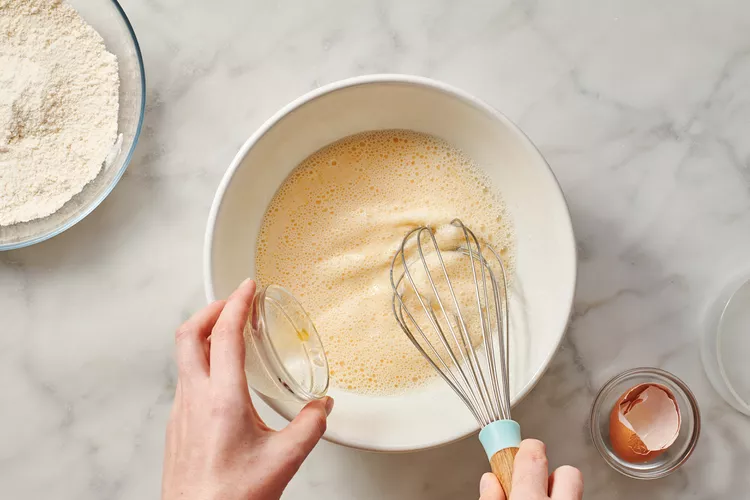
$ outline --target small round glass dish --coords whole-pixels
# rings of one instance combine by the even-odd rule
[[[46,217],[7,226],[0,226],[0,251],[20,248],[44,241],[72,227],[95,209],[113,189],[125,171],[134,151],[142,125],[145,107],[145,80],[143,63],[140,48],[133,29],[122,8],[116,0],[64,0],[78,11],[82,18],[102,36],[107,50],[116,56],[118,61],[120,82],[119,95],[118,140],[110,155],[110,159],[95,178],[85,186],[83,190],[67,202],[56,212]]]
[[[256,294],[249,319],[244,332],[246,348],[245,370],[249,385],[262,395],[276,400],[306,402],[325,397],[329,383],[329,372],[327,360],[323,346],[315,326],[302,306],[288,290],[275,285],[270,285],[260,289]]]
[[[731,283],[719,297],[710,313],[701,351],[702,359],[707,376],[715,389],[729,405],[744,414],[750,416],[750,365],[747,361],[747,357],[750,352],[750,278],[737,283]]]
[[[691,455],[697,443],[700,433],[700,412],[695,398],[686,384],[670,373],[656,368],[635,368],[619,374],[606,383],[599,392],[593,403],[590,420],[591,433],[594,445],[607,463],[614,469],[628,477],[647,480],[665,477],[679,468]],[[609,437],[610,412],[621,396],[634,386],[646,383],[657,384],[667,388],[672,392],[679,409],[681,420],[679,434],[675,442],[663,453],[644,463],[632,463],[621,459],[613,451]]]

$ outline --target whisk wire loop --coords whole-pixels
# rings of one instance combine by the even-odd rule
[[[435,298],[439,305],[462,359],[464,365],[468,365],[471,385],[471,389],[478,395],[477,399],[481,401],[480,412],[487,421],[492,421],[492,413],[486,389],[486,383],[477,358],[476,352],[473,347],[468,328],[460,305],[434,234],[431,230],[421,229],[420,234],[425,231],[429,234],[441,271],[449,292],[452,304],[455,309],[454,315],[460,336],[457,336],[441,298],[430,272],[420,239],[417,241],[420,257],[425,273],[428,277]],[[472,270],[474,272],[473,252],[469,252]],[[450,352],[451,348],[447,346]]]
[[[493,411],[494,420],[498,420],[502,417],[499,412],[500,404],[500,395],[497,380],[497,373],[494,361],[494,350],[491,344],[491,325],[490,307],[487,286],[487,268],[485,259],[481,251],[481,246],[474,233],[462,224],[460,225],[468,245],[467,249],[470,259],[475,288],[475,293],[477,305],[480,315],[480,323],[482,339],[485,349],[490,382],[493,390],[491,394],[484,378],[484,373],[480,371],[482,375],[483,386],[488,395],[491,400],[490,406]],[[476,248],[476,252],[480,263],[479,268],[481,269],[483,300],[480,294],[479,281],[477,278],[473,255],[474,252],[471,246],[472,240]],[[495,284],[493,276],[493,283]]]
[[[394,315],[405,334],[471,411],[480,425],[484,426],[495,421],[510,418],[509,383],[508,379],[509,353],[507,291],[507,278],[502,258],[491,246],[481,243],[474,233],[456,218],[451,224],[462,232],[463,243],[454,248],[442,251],[434,231],[426,226],[415,228],[407,234],[392,261],[390,273],[391,284],[394,292],[392,304]],[[442,252],[453,252],[467,260],[473,285],[473,300],[479,320],[476,330],[480,335],[479,344],[474,345],[465,314],[471,306],[464,303],[462,308]],[[434,330],[435,335],[428,335],[407,303],[404,296],[412,293],[422,310],[427,324]],[[421,290],[412,271],[424,272],[425,284]],[[490,256],[494,257],[496,266],[501,272],[497,276],[489,260]],[[478,346],[483,347],[484,355],[482,360],[477,351]],[[441,295],[440,287],[445,288]],[[436,346],[432,340],[437,339]]]
[[[405,276],[414,291],[417,299],[429,322],[436,332],[441,343],[451,360],[446,362],[432,344],[409,309],[405,307],[402,294],[394,294],[394,298],[398,297],[401,309],[405,310],[410,320],[423,340],[440,364],[451,378],[454,384],[450,384],[455,391],[465,395],[466,399],[471,400],[472,406],[480,421],[485,421],[488,417],[478,400],[470,382],[464,370],[459,370],[459,374],[464,384],[462,385],[453,375],[447,364],[451,362],[457,367],[459,363],[439,320],[435,315],[432,307],[425,303],[425,296],[420,293],[410,270],[410,266],[406,259],[405,245],[411,235],[416,233],[417,243],[417,250],[423,263],[427,278],[430,283],[450,333],[457,345],[459,341],[453,325],[449,319],[443,303],[436,291],[435,283],[429,268],[426,264],[425,256],[421,241],[423,231],[427,230],[437,249],[437,244],[431,231],[427,228],[417,228],[408,234],[394,260],[400,255],[404,271],[400,281],[402,281]],[[425,353],[405,322],[399,324],[413,343],[425,354]],[[438,371],[442,372],[429,355],[428,359]],[[466,359],[463,349],[458,349],[464,363]],[[393,270],[391,270],[391,278],[393,286]],[[440,266],[444,268],[442,261]]]

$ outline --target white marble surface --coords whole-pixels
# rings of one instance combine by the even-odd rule
[[[427,2],[317,1],[313,2],[124,0],[144,52],[149,94],[144,132],[130,168],[111,196],[86,220],[49,242],[0,256],[0,496],[4,499],[141,499],[158,497],[164,427],[173,394],[172,330],[203,301],[201,258],[204,224],[216,185],[238,147],[267,117],[290,100],[319,85],[348,76],[377,72],[406,72],[441,79],[478,95],[519,123],[546,155],[568,196],[580,249],[580,272],[575,314],[566,342],[543,381],[514,412],[527,434],[547,441],[552,464],[572,463],[583,470],[589,499],[680,499],[747,498],[750,487],[750,420],[733,411],[714,394],[702,371],[698,349],[703,311],[716,289],[750,266],[750,5],[742,1],[642,0]],[[651,483],[628,480],[607,467],[590,444],[586,421],[594,393],[609,376],[635,365],[662,366],[684,379],[695,391],[703,412],[704,432],[695,454],[681,472]],[[287,491],[288,499],[475,499],[478,477],[488,467],[477,442],[471,439],[439,450],[407,455],[373,455],[321,443]]]

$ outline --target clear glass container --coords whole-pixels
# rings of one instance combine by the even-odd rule
[[[612,468],[629,477],[639,479],[655,479],[667,476],[679,468],[691,455],[697,443],[700,433],[700,412],[694,396],[685,383],[670,373],[656,368],[635,368],[619,374],[606,383],[599,392],[593,404],[590,419],[590,427],[593,443],[603,458]],[[676,441],[663,453],[644,463],[632,463],[621,459],[613,451],[609,437],[610,412],[621,396],[634,386],[646,383],[652,383],[666,387],[672,392],[677,403],[681,417],[680,431]]]
[[[750,350],[750,278],[732,284],[726,288],[714,305],[709,314],[708,323],[702,345],[702,359],[707,376],[715,389],[730,406],[750,417],[750,364],[747,360]]]
[[[70,228],[89,214],[108,196],[124,173],[132,157],[142,126],[145,107],[145,74],[140,48],[133,29],[120,4],[115,0],[66,0],[81,16],[91,26],[102,36],[107,50],[117,57],[120,85],[119,89],[118,140],[113,146],[110,157],[97,176],[58,210],[49,216],[8,226],[0,226],[0,251],[16,249],[44,241]]]
[[[329,374],[328,363],[322,343],[314,324],[302,306],[290,292],[274,284],[259,289],[255,296],[250,316],[245,329],[246,356],[245,367],[249,385],[256,391],[272,399],[291,401],[306,402],[324,397],[329,386]]]

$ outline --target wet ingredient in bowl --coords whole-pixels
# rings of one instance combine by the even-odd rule
[[[261,283],[281,285],[294,292],[311,316],[326,348],[333,384],[341,388],[365,394],[390,394],[417,387],[434,378],[435,372],[400,329],[392,313],[392,294],[389,276],[391,260],[408,229],[421,225],[444,227],[458,216],[484,240],[502,252],[508,270],[512,273],[514,248],[510,223],[502,201],[478,168],[462,152],[436,137],[405,130],[390,130],[354,135],[326,147],[306,159],[285,181],[270,204],[262,223],[256,254],[256,274]]]
[[[116,57],[106,50],[102,37],[70,6],[58,0],[0,0],[0,136],[0,227],[44,217],[57,211],[99,173],[117,138],[119,77]]]

